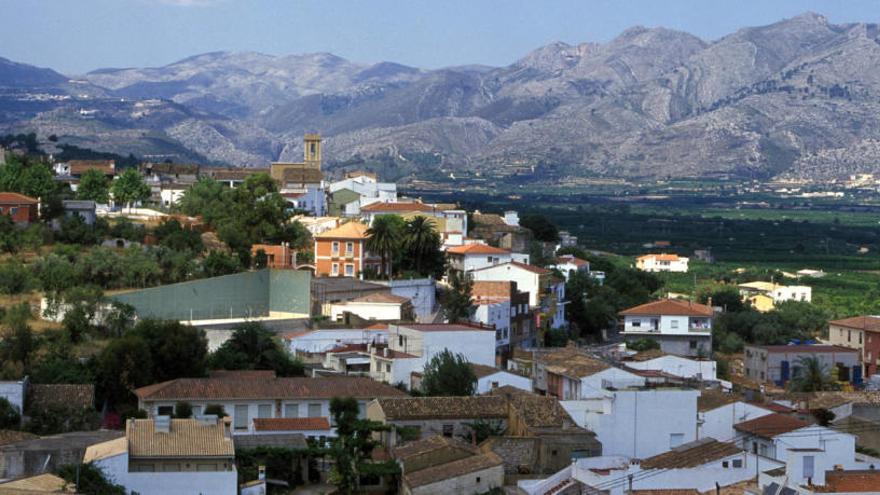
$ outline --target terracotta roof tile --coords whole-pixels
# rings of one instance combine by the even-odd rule
[[[641,362],[652,360],[661,357],[668,355],[660,349],[648,349],[650,350],[641,351],[631,356],[625,358],[626,361]]]
[[[70,170],[70,175],[82,175],[87,171],[93,169],[99,170],[107,175],[112,175],[115,171],[115,160],[71,160],[67,162]]]
[[[621,311],[619,315],[682,315],[687,316],[710,317],[714,315],[714,310],[709,306],[693,302],[673,299],[665,299],[651,302],[637,306]]]
[[[25,195],[13,192],[0,192],[0,204],[9,205],[9,204],[16,205],[34,205],[38,203],[38,200]]]
[[[377,292],[354,299],[348,302],[365,303],[374,303],[397,304],[402,304],[410,301],[409,298],[404,297],[382,292]]]
[[[86,448],[82,462],[87,463],[106,458],[122,454],[128,451],[128,441],[126,436],[121,437],[91,445]]]
[[[95,385],[87,384],[31,384],[28,388],[28,408],[43,409],[54,407],[77,412],[86,409],[94,409],[95,393]]]
[[[367,234],[368,226],[359,222],[348,222],[338,227],[326,231],[315,236],[318,239],[365,239],[369,237]]]
[[[585,260],[576,257],[572,255],[563,255],[556,258],[556,264],[567,264],[569,263],[579,267],[584,266],[589,266],[589,262]]]
[[[507,402],[503,397],[491,396],[476,396],[472,397],[428,397],[384,398],[378,399],[378,403],[388,420],[434,419],[451,418],[449,419],[503,418],[507,417]]]
[[[350,397],[361,398],[398,397],[407,395],[397,389],[366,377],[345,376],[322,378],[288,377],[270,378],[260,377],[220,376],[205,378],[183,378],[160,383],[136,389],[135,394],[142,400],[197,400],[315,398]]]
[[[453,254],[468,255],[500,254],[511,254],[508,250],[487,245],[488,244],[474,243],[466,244],[459,246],[454,246],[447,249],[447,253]]]
[[[469,363],[475,375],[478,379],[503,371],[494,367],[473,363]]]
[[[735,429],[742,432],[766,438],[770,438],[808,426],[808,423],[795,417],[784,414],[774,413],[734,425]]]
[[[361,207],[361,211],[370,213],[391,212],[413,212],[417,211],[424,212],[431,212],[437,209],[433,206],[418,202],[375,202]]]
[[[697,404],[698,411],[703,412],[713,410],[726,405],[742,400],[742,399],[739,395],[731,393],[727,393],[714,389],[703,389],[698,399]]]
[[[438,435],[433,435],[422,439],[409,442],[397,447],[392,450],[392,454],[394,458],[404,461],[415,456],[419,456],[433,452],[442,449],[446,449],[450,448],[460,450],[468,456],[481,453],[479,448],[457,439]]]
[[[500,457],[492,452],[473,456],[410,473],[404,475],[404,480],[411,488],[423,486],[475,472],[497,467],[501,467],[503,463]]]
[[[844,319],[829,321],[829,325],[841,326],[843,327],[863,330],[873,332],[880,332],[880,317],[874,316],[858,316]]]
[[[304,417],[302,418],[254,418],[253,421],[255,431],[303,431],[330,430],[331,426],[328,419],[324,417]]]
[[[511,265],[534,273],[543,275],[544,274],[548,274],[552,272],[547,269],[540,267],[536,266],[515,261],[511,261]]]
[[[156,431],[154,419],[134,419],[128,421],[126,428],[126,438],[128,442],[128,450],[130,458],[173,457],[234,457],[234,448],[232,438],[225,431],[225,427],[222,423],[206,424],[193,419],[171,419],[170,432],[162,432]]]
[[[636,259],[654,259],[660,261],[676,261],[682,258],[677,255],[673,254],[660,253],[662,254],[648,254],[640,256]]]
[[[711,438],[706,438],[682,445],[670,451],[643,460],[639,466],[643,469],[673,469],[697,467],[710,462],[741,453],[743,451],[732,443],[723,443]]]
[[[68,493],[72,494],[76,492],[74,486],[63,479],[53,474],[46,473],[3,483],[0,483],[0,493],[11,495],[45,494],[52,493]]]

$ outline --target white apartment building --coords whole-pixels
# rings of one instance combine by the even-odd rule
[[[529,293],[529,307],[538,308],[543,313],[549,314],[551,328],[561,328],[566,326],[565,307],[568,303],[565,298],[565,285],[564,280],[555,277],[551,271],[543,268],[514,261],[509,261],[475,269],[470,273],[474,281],[511,281],[516,282],[518,290]]]
[[[450,269],[454,271],[467,273],[477,270],[497,265],[511,262],[511,252],[505,249],[495,247],[479,243],[472,243],[449,247],[446,251]]]
[[[647,339],[658,341],[662,352],[683,356],[696,356],[707,355],[711,352],[712,336],[711,331],[714,311],[710,306],[681,300],[666,299],[648,303],[624,310],[620,314],[623,318],[623,336],[628,341]]]
[[[676,254],[650,254],[639,256],[636,260],[636,268],[643,271],[650,272],[672,272],[687,273],[689,260],[687,257],[681,257]]]
[[[426,363],[439,353],[448,350],[454,354],[461,354],[466,361],[476,364],[494,367],[496,342],[495,330],[474,325],[456,324],[414,324],[400,325],[390,324],[388,330],[388,347],[383,349],[370,348],[370,376],[375,380],[392,385],[402,383],[409,389],[413,372],[422,372]]]

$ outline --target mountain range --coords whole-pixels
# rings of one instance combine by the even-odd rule
[[[319,131],[325,138],[325,158],[329,168],[373,167],[390,179],[476,174],[490,177],[562,181],[593,176],[641,178],[690,177],[768,178],[773,177],[827,178],[880,170],[880,27],[870,23],[832,24],[820,15],[808,13],[770,25],[745,28],[712,42],[672,29],[632,27],[607,43],[549,44],[504,67],[466,66],[427,70],[386,62],[366,66],[329,54],[274,56],[257,53],[208,52],[157,68],[100,69],[83,75],[66,75],[0,58],[0,133],[32,131],[44,138],[53,135],[62,143],[151,159],[196,160],[247,167],[300,158],[302,133]]]

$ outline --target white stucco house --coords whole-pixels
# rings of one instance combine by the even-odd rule
[[[623,328],[622,335],[627,342],[645,339],[656,341],[663,352],[681,356],[706,356],[711,353],[712,343],[712,335],[711,331],[714,312],[713,307],[689,301],[673,299],[663,299],[626,309],[619,314],[623,319]]]
[[[717,364],[714,360],[704,359],[693,359],[652,350],[637,354],[624,360],[624,364],[629,368],[640,370],[647,370],[660,371],[666,374],[687,379],[694,379],[706,381],[717,381]]]
[[[265,418],[330,418],[330,400],[334,397],[352,397],[356,399],[363,414],[368,402],[379,397],[397,397],[405,394],[393,387],[364,377],[354,376],[342,376],[325,378],[277,377],[270,371],[225,371],[203,378],[181,378],[146,386],[135,390],[139,407],[151,417],[171,415],[177,402],[186,401],[192,405],[194,415],[199,416],[210,405],[221,405],[231,421],[233,435],[254,433],[254,420]]]
[[[409,389],[412,373],[423,371],[425,364],[438,354],[446,350],[463,356],[466,361],[476,364],[495,367],[495,329],[475,325],[459,324],[412,324],[400,325],[390,324],[388,330],[388,346],[382,349],[370,348],[370,376],[375,380],[389,384],[403,383]]]
[[[398,321],[406,319],[411,316],[412,306],[408,298],[386,293],[378,293],[378,292],[347,301],[331,304],[330,309],[330,318],[335,321],[342,321],[346,312],[350,313],[367,320],[390,321]]]
[[[90,446],[86,450],[83,461],[95,465],[111,482],[124,486],[127,491],[144,495],[196,495],[207,493],[222,495],[236,495],[238,487],[234,447],[229,425],[214,415],[200,419],[172,419],[166,415],[150,419],[128,419],[125,436]]]
[[[772,414],[772,411],[764,407],[739,400],[738,396],[720,391],[707,389],[702,391],[698,403],[698,438],[712,438],[722,441],[729,441],[736,438],[737,434],[734,425]]]
[[[467,273],[484,268],[493,266],[511,261],[511,252],[505,249],[495,247],[480,243],[469,243],[461,245],[449,247],[446,251],[450,269],[455,271]]]
[[[672,387],[657,388],[631,387],[624,389],[609,389],[590,397],[583,397],[578,400],[562,400],[561,404],[578,426],[595,432],[602,445],[603,454],[645,458],[666,452],[696,439],[697,427],[697,408],[698,390]]]
[[[549,316],[551,328],[561,328],[567,325],[565,313],[565,307],[568,303],[565,293],[565,280],[554,276],[553,272],[544,268],[513,261],[508,261],[472,270],[471,275],[474,281],[515,281],[518,290],[529,293],[529,306]]]
[[[686,273],[688,270],[689,258],[683,257],[673,254],[664,254],[647,254],[636,258],[636,268],[642,271],[651,272],[669,272]]]
[[[577,273],[590,274],[590,262],[571,255],[560,255],[555,260],[554,264],[548,267],[550,268],[559,270],[562,274],[567,282],[572,273]]]
[[[736,443],[744,449],[785,463],[792,456],[803,450],[813,449],[827,459],[827,466],[840,466],[844,469],[858,469],[867,468],[867,464],[857,461],[855,449],[856,439],[854,435],[838,430],[808,423],[792,416],[774,413],[748,421],[739,423],[733,426],[737,433]]]
[[[362,329],[320,329],[295,332],[285,335],[284,339],[290,352],[295,356],[299,355],[322,354],[336,347],[347,344],[379,344],[387,342],[387,325],[377,325]]]
[[[579,493],[606,493],[610,495],[624,495],[628,493],[674,493],[678,492],[711,493],[720,488],[728,487],[754,478],[757,471],[781,468],[783,464],[774,460],[760,459],[754,454],[742,451],[735,444],[720,442],[713,439],[705,439],[683,444],[668,452],[646,458],[639,459],[622,456],[606,456],[578,459],[569,467],[544,480],[519,482],[519,489],[530,495],[553,493],[556,487],[576,486],[583,488]]]
[[[477,379],[476,390],[476,394],[480,395],[485,394],[495,389],[506,386],[513,387],[528,392],[532,392],[531,378],[508,371],[499,369],[489,366],[472,364]]]

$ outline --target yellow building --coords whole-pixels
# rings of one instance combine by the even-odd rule
[[[752,307],[754,309],[760,312],[767,312],[773,310],[775,307],[775,302],[773,298],[765,294],[759,294],[746,298]]]

